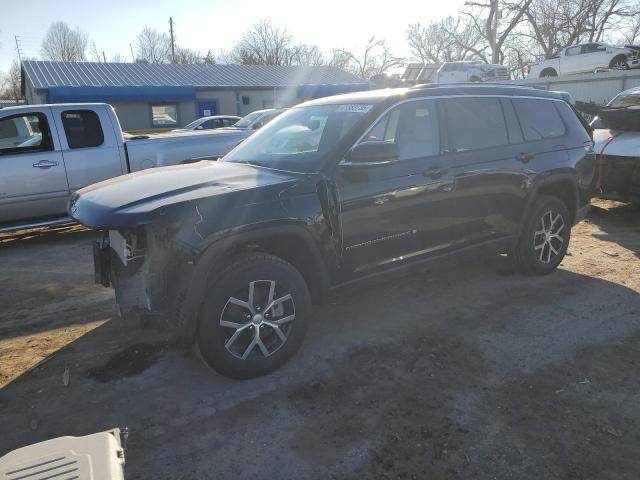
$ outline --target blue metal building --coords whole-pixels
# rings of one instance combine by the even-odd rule
[[[124,130],[180,127],[201,116],[223,114],[242,116],[259,109],[290,106],[308,99],[366,89],[368,85],[365,81],[338,68],[326,66],[269,66],[263,65],[171,64],[115,63],[24,61],[22,65],[22,90],[28,103],[105,102],[114,106]]]

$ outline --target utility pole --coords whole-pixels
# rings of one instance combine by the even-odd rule
[[[170,26],[170,30],[171,48],[171,55],[172,63],[176,63],[175,58],[175,44],[173,27],[174,23],[172,19],[172,17],[171,16],[169,22]]]
[[[102,55],[103,57],[104,63],[107,63],[106,56],[104,51],[102,51]]]
[[[22,63],[20,47],[18,37],[16,34],[14,37],[16,45],[17,52],[19,59],[20,63]]]
[[[135,57],[134,53],[131,42],[130,44],[130,49],[132,57],[132,61],[134,64],[136,60]]]

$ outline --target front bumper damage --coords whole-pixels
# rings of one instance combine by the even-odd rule
[[[104,286],[114,288],[120,316],[125,316],[131,313],[150,313],[160,315],[167,315],[170,305],[171,280],[177,277],[172,273],[178,270],[182,257],[166,238],[166,233],[149,227],[145,227],[132,232],[123,232],[115,230],[106,231],[101,239],[93,244],[94,268],[94,276],[95,282]]]

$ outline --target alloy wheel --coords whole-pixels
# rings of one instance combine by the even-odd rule
[[[273,280],[257,280],[249,283],[248,288],[236,294],[228,299],[221,313],[219,325],[226,330],[225,347],[232,355],[243,360],[259,356],[268,357],[272,355],[286,343],[295,319],[295,305],[291,294],[285,290]]]
[[[615,62],[612,67],[613,70],[626,70],[629,68],[627,63],[624,61],[620,60],[616,62]]]
[[[537,229],[534,233],[534,249],[536,253],[536,258],[543,263],[549,263],[557,256],[561,253],[565,240],[561,234],[565,226],[564,220],[561,214],[553,211],[548,211],[542,215]]]

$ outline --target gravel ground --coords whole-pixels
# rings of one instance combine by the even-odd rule
[[[23,445],[61,435],[82,435],[116,426],[128,426],[127,479],[166,479],[241,478],[268,479],[361,478],[638,479],[640,473],[640,212],[620,203],[596,201],[588,220],[574,228],[569,254],[555,274],[532,278],[510,273],[504,258],[450,262],[349,287],[315,310],[314,321],[303,349],[285,368],[265,377],[248,381],[227,380],[204,367],[194,355],[173,345],[167,332],[131,321],[112,321],[114,306],[112,291],[92,284],[91,238],[94,234],[75,227],[0,236],[0,424],[0,455]],[[66,367],[71,373],[68,387],[61,380]]]

